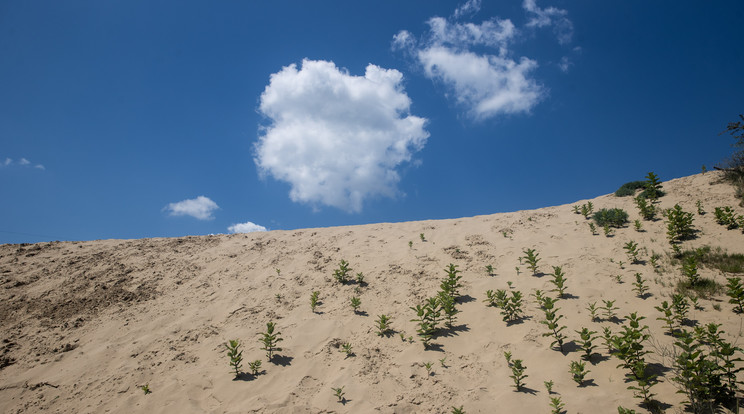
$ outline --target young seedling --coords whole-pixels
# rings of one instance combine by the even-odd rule
[[[261,360],[256,360],[248,363],[249,368],[251,371],[252,375],[257,376],[261,367],[262,363]]]
[[[667,235],[670,244],[675,245],[680,241],[692,238],[694,231],[692,223],[693,223],[693,217],[692,213],[684,212],[680,206],[677,203],[673,208],[668,210],[665,215],[668,221],[667,224]]]
[[[637,294],[638,297],[645,299],[649,288],[645,283],[641,273],[635,273],[635,277],[636,281],[633,285],[634,286],[634,290]]]
[[[489,264],[485,268],[488,276],[492,276],[494,272],[493,266]]]
[[[507,281],[507,284],[510,290],[511,289],[513,288],[513,282],[509,281]]]
[[[341,345],[339,352],[345,353],[346,357],[347,358],[354,355],[352,348],[352,346],[350,343],[346,342]]]
[[[281,293],[276,293],[278,294],[275,294],[275,298],[277,301],[277,302],[281,303],[282,299],[283,299],[283,295],[279,294]]]
[[[283,350],[277,346],[279,342],[283,341],[283,337],[282,339],[279,332],[274,333],[275,328],[275,324],[272,322],[267,322],[267,332],[260,334],[261,338],[260,341],[263,345],[263,349],[267,352],[267,358],[268,362],[271,362],[274,353],[282,351]]]
[[[739,277],[728,277],[727,280],[727,286],[726,284],[727,291],[726,293],[730,298],[728,302],[735,305],[734,312],[740,314],[744,313],[744,287]]]
[[[452,327],[456,319],[456,315],[460,312],[456,308],[455,298],[443,291],[439,291],[438,294],[438,299],[441,310],[444,314],[446,318],[445,324],[448,328]]]
[[[596,306],[596,301],[594,302],[589,304],[587,308],[586,309],[590,312],[591,320],[591,321],[595,322],[599,322],[601,318],[597,315],[598,309]]]
[[[448,268],[444,269],[447,273],[447,277],[441,282],[440,287],[442,291],[456,299],[459,297],[459,288],[463,287],[460,281],[462,277],[459,275],[460,271],[456,269],[458,266],[453,264],[449,264]]]
[[[149,384],[146,384],[140,387],[140,389],[142,389],[144,393],[144,395],[147,395],[151,393],[152,392],[149,387]]]
[[[277,277],[279,277],[281,273],[281,270],[277,268],[275,270],[277,274]]]
[[[364,279],[365,275],[361,272],[360,272],[356,274],[356,278],[357,284],[361,286],[365,284]]]
[[[319,291],[314,291],[311,293],[310,302],[311,310],[314,314],[316,309],[316,308],[319,303]]]
[[[552,275],[554,280],[549,281],[556,287],[550,291],[558,293],[559,298],[565,298],[565,291],[566,287],[565,282],[566,282],[565,275],[562,270],[560,266],[553,266],[553,271]]]
[[[655,319],[660,320],[666,323],[668,331],[666,332],[670,335],[674,335],[675,328],[675,324],[674,311],[667,301],[663,301],[660,306],[655,306],[655,309],[662,313],[664,315]]]
[[[700,215],[704,215],[705,213],[704,209],[703,208],[701,200],[697,200],[696,202],[697,214]]]
[[[539,254],[537,253],[535,249],[531,249],[527,248],[522,252],[526,255],[520,259],[524,259],[527,264],[528,268],[532,271],[533,275],[537,275],[537,269],[538,263],[541,259],[538,258]]]
[[[556,396],[558,397],[550,397],[551,402],[550,405],[551,409],[551,414],[560,414],[564,413],[565,403],[563,403],[560,396]]]
[[[349,267],[349,263],[342,259],[339,265],[339,269],[334,270],[334,277],[336,281],[342,284],[346,284],[349,279],[349,273],[353,270]]]
[[[503,303],[502,309],[501,313],[503,317],[503,320],[509,324],[518,321],[522,316],[523,311],[522,308],[523,301],[522,300],[522,293],[519,291],[511,291],[511,297]]]
[[[413,242],[411,241],[408,242],[409,248],[412,248],[413,244]]]
[[[634,221],[634,227],[637,232],[639,232],[643,231],[642,224],[643,223],[639,220],[637,219],[635,220]]]
[[[423,305],[419,305],[410,308],[416,312],[417,318],[410,321],[417,322],[418,326],[417,332],[426,350],[427,349],[431,340],[432,340],[437,332],[438,328],[439,319],[441,315],[441,309],[439,301],[436,297],[430,298]]]
[[[587,328],[582,328],[582,331],[575,331],[579,334],[580,338],[577,342],[581,347],[584,353],[581,357],[585,360],[590,361],[596,347],[593,343],[596,338],[596,331],[591,331]]]
[[[520,274],[520,267],[519,266],[515,267],[515,269],[518,277]]]
[[[604,311],[605,320],[612,320],[617,318],[615,311],[619,309],[618,307],[614,307],[614,302],[615,304],[616,300],[611,300],[613,301],[603,299],[604,305],[601,309]]]
[[[612,343],[612,339],[613,335],[610,327],[609,326],[605,326],[604,328],[603,326],[603,334],[602,336],[604,341],[605,347],[606,347],[609,354],[611,354],[614,348],[613,349]]]
[[[674,317],[677,322],[680,326],[684,324],[687,318],[686,317],[689,310],[689,303],[687,299],[684,295],[680,294],[674,294],[672,297],[672,307],[674,311]]]
[[[510,375],[514,382],[517,391],[521,391],[524,384],[524,379],[528,377],[525,373],[527,367],[523,365],[523,361],[520,359],[511,360],[511,352],[505,352],[504,354],[507,364],[512,371],[512,375]]]
[[[240,372],[242,365],[242,350],[240,350],[241,345],[238,340],[229,340],[225,345],[228,351],[227,355],[229,356],[230,360],[230,365],[233,369],[235,374],[235,378],[238,378],[240,376]]]
[[[607,237],[611,237],[613,232],[609,225],[607,224],[606,223],[603,227],[603,231],[605,236]]]
[[[697,270],[697,263],[694,256],[688,256],[685,260],[682,267],[682,271],[687,280],[690,287],[694,287],[698,285],[700,280],[700,277]]]
[[[385,314],[381,314],[376,321],[377,331],[377,335],[382,337],[383,336],[388,336],[392,330],[391,330],[390,326],[390,322],[391,318]]]
[[[635,202],[639,210],[640,215],[643,219],[648,221],[653,220],[656,214],[656,207],[653,203],[642,196],[635,197]]]
[[[596,226],[593,222],[589,222],[591,223],[588,223],[590,230],[593,236],[598,234]]]
[[[593,203],[591,202],[586,203],[588,204],[582,204],[581,209],[581,213],[587,220],[593,211]]]
[[[551,344],[551,347],[557,344],[561,352],[564,353],[563,343],[566,336],[561,332],[567,327],[559,325],[559,321],[563,318],[563,315],[558,315],[557,312],[560,309],[555,307],[556,300],[549,297],[545,297],[543,303],[543,307],[545,314],[545,319],[539,322],[547,326],[550,332],[543,333],[542,336],[546,337],[553,336],[554,340]]]
[[[550,381],[544,381],[544,385],[549,395],[551,395],[553,392],[552,387],[553,389],[554,383],[551,379]]]
[[[361,303],[361,301],[359,297],[358,297],[355,296],[350,299],[351,308],[352,307],[355,314],[358,312],[358,309]]]
[[[631,263],[634,264],[639,262],[638,258],[639,252],[637,243],[633,241],[628,241],[624,246],[625,251],[628,258]]]
[[[439,359],[440,364],[442,368],[447,368],[446,363],[445,365],[446,359],[446,357]]]
[[[424,233],[420,233],[420,238],[422,242],[425,242],[426,241]]]
[[[579,386],[583,386],[586,376],[590,371],[586,369],[586,364],[582,361],[572,361],[570,364],[570,368],[569,372],[572,374],[572,378]]]
[[[463,406],[458,407],[452,406],[452,410],[451,414],[464,414]]]
[[[488,303],[488,306],[493,306],[499,308],[503,308],[507,300],[507,295],[505,290],[500,289],[495,292],[491,290],[486,291],[487,298],[484,302]]]
[[[343,386],[339,388],[334,388],[332,387],[333,392],[334,390],[334,395],[340,403],[344,403],[345,399],[345,394],[344,390],[345,386]]]
[[[433,363],[431,362],[425,362],[427,363],[423,363],[423,365],[427,371],[427,376],[431,376],[432,372],[431,372],[433,365]]]

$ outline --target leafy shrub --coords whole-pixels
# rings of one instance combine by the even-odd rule
[[[611,209],[602,209],[594,213],[593,218],[597,225],[602,226],[608,226],[618,228],[624,226],[628,221],[628,213],[620,208],[615,208]]]
[[[349,263],[342,259],[339,265],[339,268],[334,271],[334,275],[335,280],[342,284],[346,284],[349,280],[349,273],[353,270],[349,267]]]
[[[656,174],[652,172],[649,172],[646,177],[645,185],[645,189],[640,196],[645,198],[652,199],[657,199],[664,195],[661,182]]]
[[[529,269],[533,271],[533,275],[537,275],[537,264],[540,259],[538,258],[539,254],[537,253],[535,249],[531,249],[527,248],[522,252],[526,255],[520,258],[520,264],[521,262],[521,258],[525,260],[527,264]]]
[[[391,318],[385,314],[381,314],[376,321],[377,331],[378,329],[377,336],[389,336],[393,330],[390,328],[390,322]]]
[[[737,216],[734,210],[729,206],[725,206],[723,207],[715,207],[714,212],[715,219],[718,224],[727,226],[728,229],[734,229],[740,226],[741,216]]]
[[[507,362],[508,367],[512,369],[512,375],[510,375],[514,382],[517,391],[521,391],[523,384],[524,379],[528,377],[525,373],[527,367],[523,365],[523,361],[520,359],[511,360],[511,352],[504,352],[504,355]]]
[[[644,220],[653,220],[656,214],[656,206],[650,201],[643,197],[639,196],[634,199],[635,203],[639,210],[639,213]]]
[[[632,182],[628,182],[622,185],[614,194],[618,197],[633,196],[638,189],[646,189],[646,181],[632,181]]]
[[[743,286],[740,277],[728,277],[727,280],[727,290],[726,294],[730,297],[729,303],[733,304],[735,305],[734,312],[741,314],[744,313],[744,284]]]
[[[569,371],[572,375],[573,380],[580,386],[584,385],[585,380],[585,376],[591,371],[586,370],[586,366],[585,362],[581,361],[572,361],[570,364],[570,369]]]
[[[666,211],[664,216],[668,219],[667,226],[667,236],[671,244],[673,244],[692,238],[694,234],[693,223],[693,213],[683,211],[679,204],[675,204],[673,208]]]

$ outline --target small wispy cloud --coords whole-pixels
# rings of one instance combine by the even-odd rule
[[[231,233],[244,233],[259,232],[263,232],[267,231],[267,228],[249,221],[248,222],[242,223],[234,224],[228,227],[228,231]]]
[[[0,167],[9,167],[16,166],[34,168],[42,170],[45,170],[45,167],[41,164],[34,164],[26,158],[21,158],[17,161],[7,157],[2,161],[0,161]]]
[[[210,220],[214,218],[212,212],[220,208],[214,201],[204,196],[198,196],[197,198],[184,200],[179,202],[169,204],[162,210],[167,212],[172,216],[190,216],[200,220]]]
[[[563,45],[570,43],[573,36],[573,23],[568,19],[566,10],[555,8],[556,7],[541,8],[536,4],[536,0],[524,0],[523,7],[530,17],[526,25],[528,27],[542,28],[543,27],[552,26],[555,34],[559,43]]]
[[[418,40],[410,31],[402,30],[394,35],[391,46],[394,51],[401,51],[418,63],[427,78],[445,85],[458,104],[464,108],[470,116],[476,119],[483,119],[505,114],[527,113],[547,95],[547,88],[535,79],[533,74],[538,65],[536,60],[527,57],[513,58],[511,45],[522,33],[510,19],[493,18],[477,23],[463,20],[479,12],[481,4],[479,0],[468,0],[455,10],[451,18],[433,17],[427,21],[429,28]],[[569,42],[573,33],[573,27],[565,10],[554,8],[539,8],[534,0],[524,0],[523,7],[529,17],[527,28],[552,26],[561,44]],[[566,58],[559,67],[564,71],[568,70],[570,63]]]

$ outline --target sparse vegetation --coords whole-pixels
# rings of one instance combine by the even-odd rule
[[[533,275],[537,275],[538,263],[541,259],[537,256],[539,256],[535,249],[528,248],[522,252],[526,255],[520,258],[520,264],[522,259],[524,259],[526,263],[528,268],[532,271]]]
[[[558,298],[565,298],[565,290],[567,287],[565,283],[566,281],[565,274],[562,270],[560,266],[553,266],[553,272],[552,274],[553,278],[550,282],[556,287],[550,291],[558,292]]]
[[[572,378],[579,386],[583,386],[585,381],[586,381],[585,376],[591,371],[586,370],[586,366],[585,362],[581,361],[572,361],[570,364],[570,368],[569,372],[572,374]]]
[[[314,313],[318,304],[319,304],[319,291],[312,291],[310,299],[311,311]]]
[[[633,196],[638,189],[646,189],[646,181],[632,181],[624,184],[613,194],[618,197]]]
[[[337,398],[338,402],[343,403],[345,400],[345,394],[344,390],[345,386],[344,386],[336,388],[332,387],[333,393],[334,391],[334,396]]]
[[[638,255],[640,254],[637,243],[631,240],[624,245],[624,249],[629,260],[632,264],[639,263]]]
[[[523,380],[529,376],[525,374],[526,368],[521,359],[516,359],[512,360],[511,352],[503,352],[508,366],[512,371],[512,375],[510,375],[514,382],[515,387],[517,391],[521,391],[524,384]]]
[[[335,270],[333,275],[335,280],[341,284],[345,284],[349,282],[350,272],[353,270],[349,267],[349,263],[342,259],[339,265],[339,268]]]
[[[557,299],[553,299],[549,297],[545,297],[542,305],[545,315],[545,319],[539,322],[545,325],[549,331],[541,335],[547,337],[552,336],[554,339],[550,346],[558,345],[559,350],[563,353],[564,351],[564,341],[566,337],[562,332],[566,327],[559,324],[559,322],[563,317],[563,315],[558,315],[556,311],[561,310],[555,306]]]
[[[272,322],[267,322],[267,333],[262,333],[260,341],[263,345],[262,349],[266,351],[267,355],[267,359],[270,363],[275,352],[279,352],[283,350],[277,346],[279,342],[283,341],[283,337],[282,339],[279,332],[274,333],[275,329],[275,324]]]
[[[361,304],[361,299],[358,297],[355,296],[350,299],[350,304],[353,309],[354,313],[358,313],[358,309]]]
[[[634,291],[636,292],[637,296],[645,299],[645,297],[649,289],[647,285],[646,285],[641,273],[635,273],[635,277],[636,281],[633,285],[634,287]]]
[[[376,320],[377,334],[379,336],[389,336],[391,332],[390,324],[391,318],[384,314],[380,314]]]
[[[694,233],[693,222],[693,217],[692,213],[683,211],[679,204],[675,204],[674,208],[665,211],[665,216],[667,219],[667,236],[670,244],[675,244],[693,237]]]
[[[227,355],[230,359],[229,365],[233,368],[236,378],[240,377],[240,371],[242,367],[242,350],[240,350],[241,345],[238,340],[229,340],[225,345],[228,351]]]

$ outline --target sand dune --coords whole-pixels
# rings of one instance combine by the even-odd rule
[[[580,388],[572,380],[568,365],[581,357],[575,341],[582,326],[600,332],[605,325],[618,333],[625,321],[591,321],[586,305],[614,299],[621,319],[632,311],[644,316],[651,334],[648,359],[662,376],[653,390],[668,412],[680,412],[682,397],[671,381],[670,360],[660,354],[672,344],[655,307],[671,296],[682,271],[670,262],[665,221],[643,222],[644,232],[637,232],[632,225],[616,230],[614,236],[592,235],[584,217],[573,212],[572,204],[534,210],[456,219],[170,239],[112,240],[0,246],[0,411],[7,413],[48,411],[70,413],[190,412],[365,413],[448,413],[461,405],[466,413],[519,412],[549,412],[550,399],[542,382],[550,380],[570,413],[611,413],[621,406],[644,412],[625,381],[625,372],[598,339],[598,353],[588,365],[590,383]],[[714,172],[665,181],[661,208],[679,203],[685,211],[695,212],[698,199],[709,214],[694,216],[697,237],[683,243],[681,247],[720,246],[733,253],[744,253],[744,234],[716,224],[712,208],[729,204],[742,214],[731,188]],[[450,263],[459,266],[463,283],[455,328],[443,331],[426,351],[417,338],[412,307],[435,295]],[[568,340],[566,355],[551,347],[541,311],[531,295],[536,289],[550,292],[552,266],[561,266],[566,274],[568,298],[559,301]],[[720,323],[728,341],[742,343],[742,316],[736,315],[723,292],[709,299],[700,299],[703,310],[691,310],[690,318],[699,324]],[[508,289],[507,282],[525,295],[525,319],[508,327],[496,308],[484,304],[486,290]],[[262,374],[234,379],[223,344],[231,338],[243,342],[243,371],[248,372],[247,362],[262,359]],[[284,340],[276,358],[269,363],[258,339],[269,321],[273,321]],[[623,208],[632,220],[640,217],[631,197],[618,198],[611,194],[571,204],[593,202],[595,208]],[[509,351],[527,366],[524,391],[516,393],[503,352]],[[365,285],[336,283],[332,275],[342,258],[364,275]],[[538,251],[542,275],[534,276],[518,261],[526,247]],[[642,263],[630,265],[622,245],[632,240],[647,250]],[[378,337],[374,320],[382,313],[391,316],[394,335]],[[634,273],[641,273],[650,286],[650,297],[639,298],[633,290]],[[714,269],[700,268],[701,275],[725,284],[725,275]],[[663,255],[658,273],[647,260],[652,251]],[[355,314],[348,301],[354,294],[361,299],[360,313]],[[319,290],[320,305],[311,313],[310,294]],[[331,389],[343,386],[346,402],[340,404]],[[339,349],[342,343],[351,343],[354,355],[347,358]],[[485,274],[488,263],[495,269],[492,276]],[[152,392],[146,396],[140,387],[147,384]],[[433,363],[430,376],[424,364]]]

